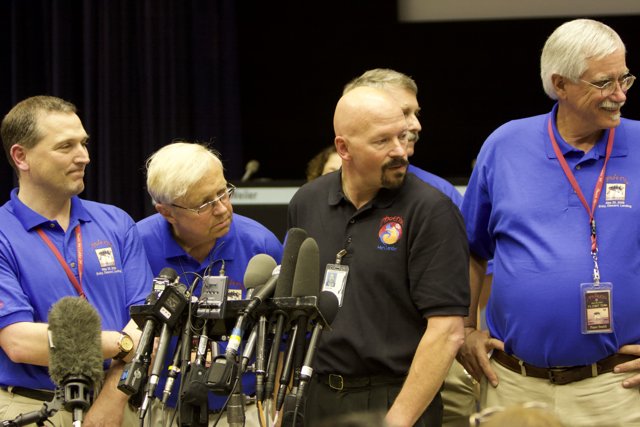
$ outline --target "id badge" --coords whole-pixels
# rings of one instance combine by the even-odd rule
[[[602,282],[597,286],[593,283],[582,283],[580,286],[581,302],[582,334],[607,333],[611,333],[614,331],[613,318],[612,295],[613,284],[609,282]]]
[[[342,306],[349,268],[347,265],[337,264],[327,264],[323,282],[322,291],[328,291],[333,293],[337,297],[340,307]]]

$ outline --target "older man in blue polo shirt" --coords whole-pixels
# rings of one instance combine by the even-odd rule
[[[494,281],[487,311],[488,334],[475,329],[475,300],[467,322],[466,341],[460,353],[467,370],[478,379],[484,378],[482,406],[506,406],[531,401],[546,402],[569,426],[617,426],[640,425],[639,363],[640,345],[639,299],[640,244],[637,227],[640,222],[640,193],[636,184],[640,181],[640,123],[619,117],[634,79],[625,62],[625,45],[613,29],[595,20],[577,19],[559,26],[548,39],[541,54],[541,78],[546,95],[557,101],[550,113],[510,122],[497,129],[483,144],[462,205],[470,243],[472,295],[478,296],[487,259],[493,258]]]
[[[244,275],[251,258],[258,254],[268,254],[279,264],[282,257],[282,245],[272,232],[254,220],[234,213],[231,200],[234,188],[225,178],[222,164],[216,152],[200,143],[176,142],[165,146],[152,155],[147,162],[147,187],[158,213],[142,220],[137,223],[153,272],[157,274],[165,267],[173,267],[186,283],[190,283],[198,276],[225,274],[229,279],[229,299],[241,299],[245,297]],[[213,413],[212,421],[220,418],[217,426],[227,426],[227,414],[219,414],[227,396],[219,396],[209,393],[208,410]],[[256,405],[252,405],[245,415],[245,426],[259,426]],[[255,393],[255,376],[247,373],[243,378],[243,392],[249,395]],[[154,402],[155,422],[160,420],[161,406]],[[176,407],[176,389],[168,403],[168,407]],[[156,394],[160,396],[166,379],[163,375]],[[198,286],[195,293],[199,295],[202,287]]]

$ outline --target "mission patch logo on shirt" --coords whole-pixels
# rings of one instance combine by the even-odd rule
[[[624,177],[616,176],[606,176],[606,183],[604,191],[605,195],[605,201],[604,205],[599,205],[599,207],[607,208],[612,207],[620,207],[631,208],[631,205],[627,203],[627,181]]]
[[[403,228],[403,218],[398,216],[396,217],[382,217],[381,224],[378,233],[379,242],[383,243],[376,248],[380,250],[396,251],[397,249],[396,245],[401,238],[403,233],[402,226]]]
[[[99,247],[94,243],[92,245],[93,247],[102,271],[97,272],[96,275],[110,274],[120,272],[122,271],[117,267],[113,250],[111,246]]]

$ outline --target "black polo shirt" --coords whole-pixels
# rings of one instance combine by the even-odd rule
[[[401,187],[395,190],[382,189],[372,201],[358,211],[345,197],[341,188],[341,176],[339,171],[321,177],[301,187],[291,200],[288,211],[288,226],[302,228],[318,242],[321,273],[328,263],[335,263],[337,253],[344,248],[347,252],[341,262],[350,268],[342,306],[332,324],[332,330],[323,332],[318,348],[314,369],[319,374],[338,373],[344,375],[406,375],[426,325],[425,317],[444,315],[467,316],[469,303],[469,255],[464,224],[458,208],[439,191],[409,173]]]

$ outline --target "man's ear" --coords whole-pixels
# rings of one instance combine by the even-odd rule
[[[172,214],[171,208],[170,210],[166,205],[160,203],[156,203],[154,206],[157,212],[163,216],[168,222],[173,224],[176,220]]]
[[[559,99],[563,99],[567,97],[566,87],[567,82],[568,84],[568,79],[565,77],[557,74],[553,74],[551,78],[553,86],[557,95]]]
[[[336,136],[335,140],[334,141],[336,148],[337,153],[341,158],[343,160],[349,160],[351,157],[349,151],[348,143],[346,138],[342,136]]]
[[[27,161],[27,152],[28,150],[24,147],[18,144],[14,144],[10,149],[9,153],[10,153],[11,158],[19,171],[29,171],[29,165]]]

